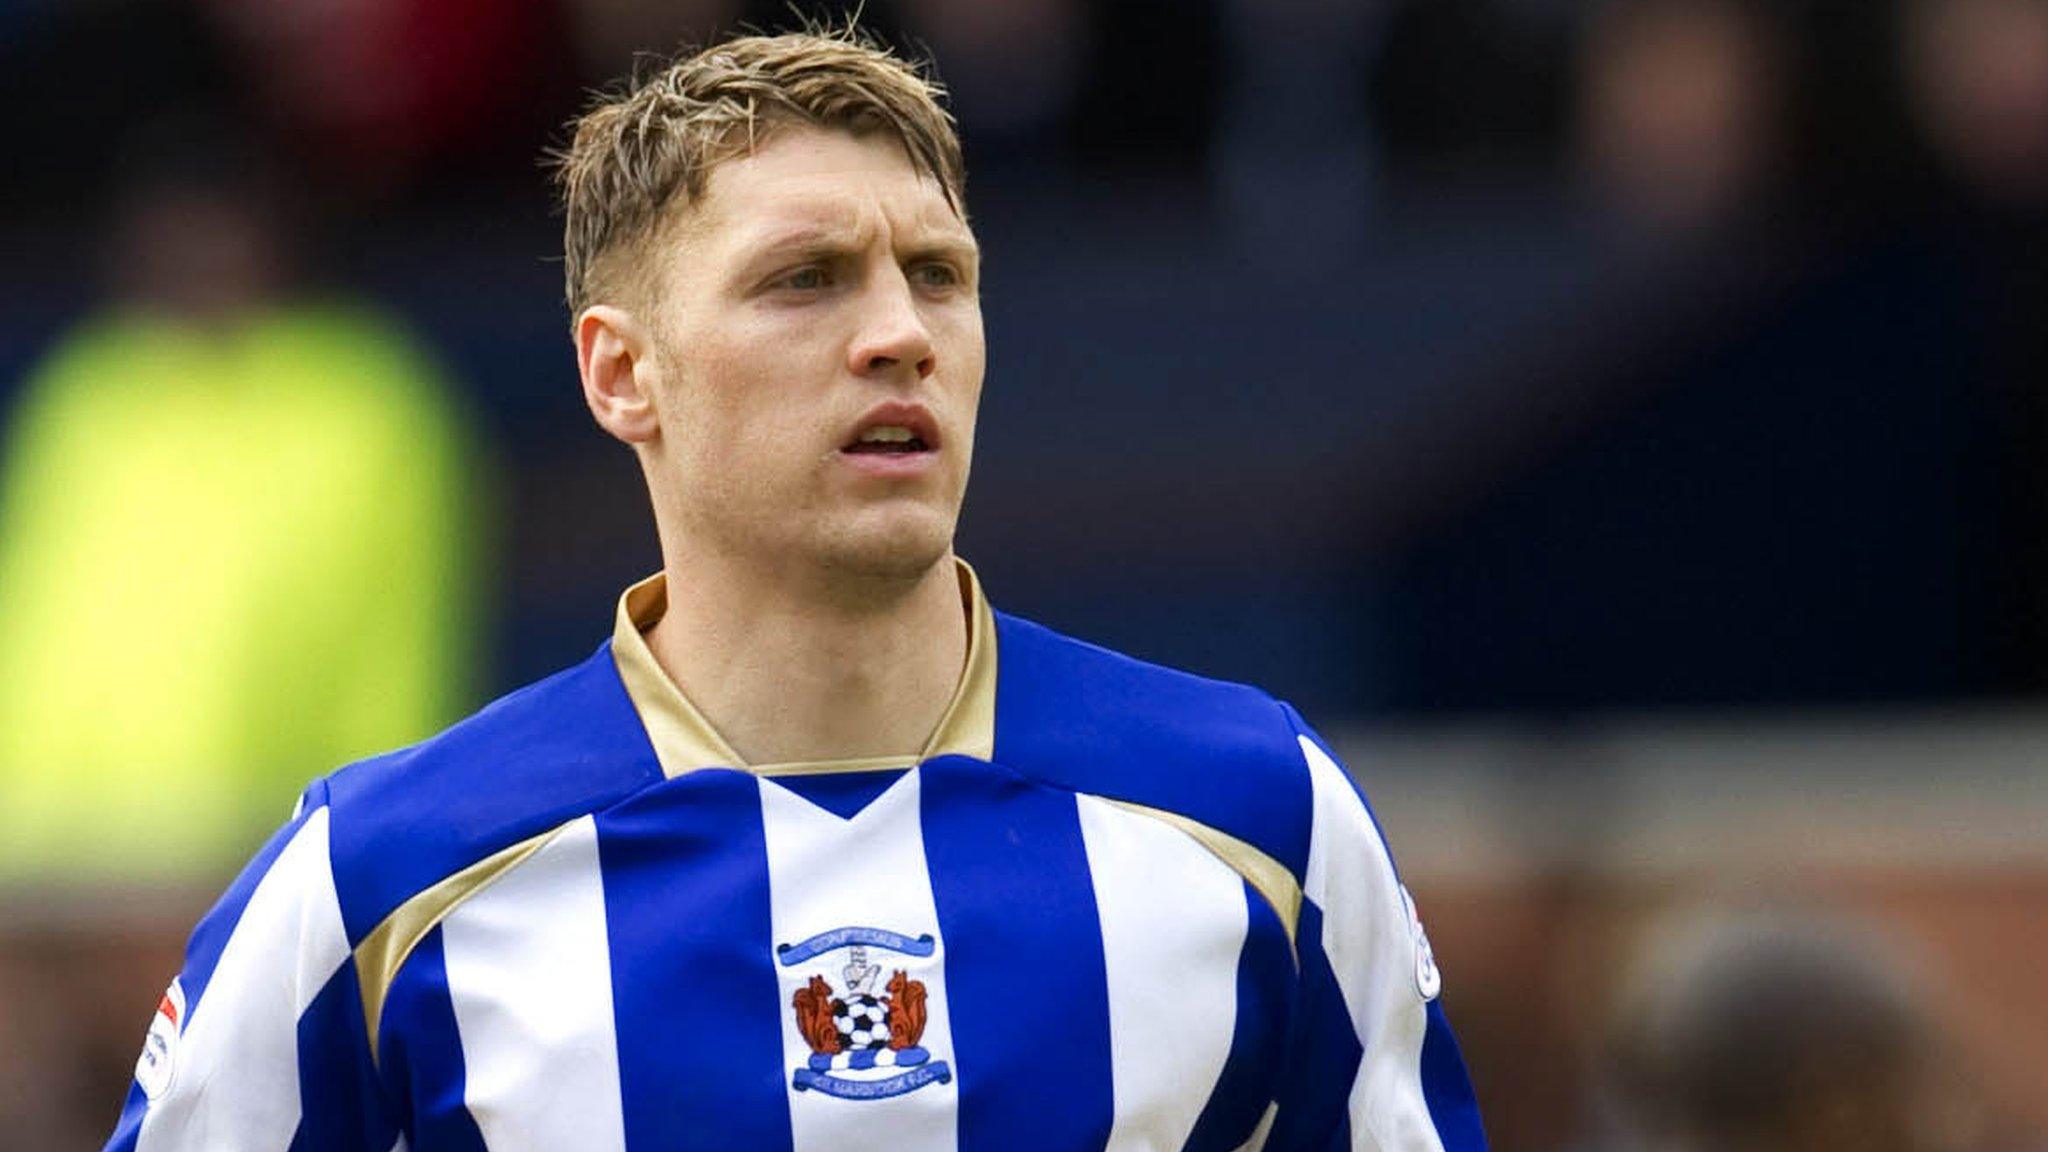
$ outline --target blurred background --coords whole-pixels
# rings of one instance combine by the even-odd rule
[[[864,24],[936,57],[963,126],[985,271],[990,369],[962,545],[1000,606],[1147,658],[1272,689],[1331,735],[1374,799],[1427,921],[1494,1145],[1505,1152],[1654,1148],[2048,1149],[2048,11],[2048,2],[2013,0],[867,0]],[[4,0],[0,8],[0,783],[0,1148],[94,1148],[112,1124],[146,1021],[194,919],[313,775],[427,734],[495,694],[579,659],[607,635],[617,591],[659,563],[637,468],[583,413],[561,303],[559,228],[539,159],[594,86],[630,71],[637,52],[837,9],[725,0]]]

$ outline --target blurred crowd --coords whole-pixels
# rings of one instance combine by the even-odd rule
[[[965,132],[974,220],[987,253],[991,372],[963,545],[1003,606],[1163,662],[1265,685],[1334,729],[1507,714],[1561,727],[1620,709],[2038,705],[2048,671],[2048,2],[2017,0],[867,0],[861,25],[935,59]],[[541,159],[591,88],[630,73],[645,52],[843,11],[761,0],[0,0],[0,253],[0,712],[0,1147],[81,1148],[111,1120],[147,1008],[197,907],[316,773],[423,736],[491,695],[579,657],[603,636],[616,590],[656,564],[632,465],[583,418],[563,328],[557,234]],[[2045,1146],[2048,1111],[1959,1087],[1937,1000],[1851,919],[1777,909],[1704,913],[1572,918],[1588,898],[1567,869],[1542,873],[1562,924],[1629,926],[1587,1010],[1517,1028],[1509,957],[1569,972],[1567,929],[1521,937],[1503,892],[1443,886],[1452,939],[1476,956],[1474,1072],[1501,1148],[2014,1151]],[[2044,946],[2048,885],[2002,905]],[[1562,763],[1545,787],[1607,786]]]
[[[939,60],[967,137],[994,329],[990,433],[966,538],[1019,606],[1163,659],[1269,683],[1316,709],[1375,716],[1512,708],[2012,698],[2048,687],[2040,376],[2048,321],[2040,261],[2048,183],[2048,29],[2030,0],[872,0],[862,23]],[[573,656],[588,629],[582,603],[645,562],[638,509],[604,497],[622,471],[575,427],[542,156],[590,88],[630,72],[639,52],[797,18],[778,0],[284,0],[16,0],[0,8],[0,118],[21,162],[0,169],[8,246],[0,378],[16,386],[48,337],[130,276],[110,229],[166,119],[195,118],[261,156],[296,254],[294,292],[362,293],[421,330],[489,440],[513,457],[508,605],[488,683],[516,684]],[[1219,635],[1176,624],[1225,597],[1260,626]],[[1641,659],[1646,632],[1692,655],[1683,665]],[[576,529],[532,529],[572,506],[592,509]],[[1032,425],[1043,411],[1079,411],[1050,436]]]

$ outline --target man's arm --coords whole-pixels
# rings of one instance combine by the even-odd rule
[[[1472,1090],[1439,998],[1441,981],[1418,918],[1370,810],[1352,780],[1304,723],[1289,709],[1313,787],[1313,825],[1298,935],[1302,980],[1289,1066],[1266,1149],[1270,1152],[1484,1152],[1485,1142]]]
[[[317,1149],[354,1152],[388,1152],[399,1138],[382,1105],[369,1060],[362,1008],[330,863],[328,808],[324,785],[315,784],[292,820],[271,839],[194,931],[181,973],[167,990],[149,1030],[117,1129],[106,1152],[281,1152]]]

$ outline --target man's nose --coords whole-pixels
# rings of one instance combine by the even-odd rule
[[[932,339],[911,286],[900,269],[891,269],[880,275],[866,294],[859,330],[849,349],[849,366],[856,375],[866,376],[896,372],[906,365],[913,367],[915,380],[930,376],[936,366]]]

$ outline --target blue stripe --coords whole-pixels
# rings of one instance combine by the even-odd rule
[[[1185,1146],[1186,1152],[1230,1152],[1246,1143],[1280,1088],[1279,1073],[1286,1051],[1290,1005],[1295,984],[1294,963],[1286,933],[1270,903],[1247,884],[1243,887],[1249,916],[1247,938],[1239,958],[1236,993],[1236,1021],[1229,1053],[1216,1085]]]
[[[466,1072],[446,971],[442,929],[437,926],[423,937],[403,966],[387,995],[379,1036],[382,1077],[399,1115],[396,1119],[417,1152],[485,1152],[485,1142],[465,1102]]]
[[[387,1115],[369,1056],[363,1006],[353,963],[344,963],[309,1005],[298,1021],[298,1060],[301,1118],[289,1152],[387,1152],[397,1135],[395,1121]]]
[[[1107,981],[1099,923],[1075,797],[963,756],[928,761],[921,771],[921,814],[926,853],[944,947],[946,988],[960,1095],[958,1128],[959,1152],[1036,1152],[1103,1147],[1113,1120]]]
[[[1446,1152],[1485,1152],[1486,1146],[1477,1100],[1440,999],[1429,1003],[1426,1032],[1421,1054],[1421,1072],[1424,1094],[1433,1123]]]
[[[626,1146],[668,1152],[786,1152],[792,1145],[786,1087],[791,1070],[784,1066],[781,992],[774,965],[767,859],[758,782],[740,771],[703,770],[657,785],[596,817],[608,925]]]
[[[1340,1147],[1347,1126],[1347,1100],[1363,1054],[1330,961],[1322,946],[1324,913],[1313,901],[1303,901],[1297,927],[1301,969],[1296,1008],[1290,1029],[1289,1058],[1280,1079],[1279,1112],[1266,1146],[1269,1152],[1303,1152]]]

